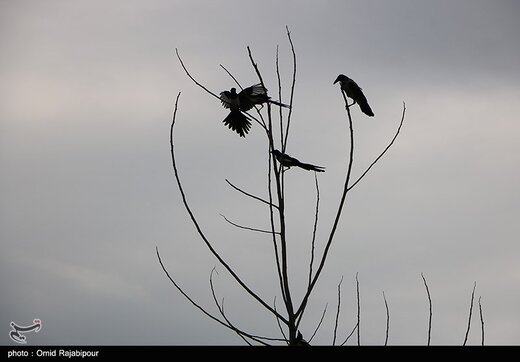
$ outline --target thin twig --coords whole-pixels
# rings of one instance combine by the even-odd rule
[[[279,317],[284,323],[289,324],[288,320],[286,319],[278,313],[244,283],[241,279],[216,251],[203,232],[189,205],[179,176],[176,164],[173,139],[174,127],[176,119],[178,100],[181,92],[177,95],[170,131],[170,145],[172,165],[179,190],[180,191],[183,203],[197,232],[210,251],[238,283],[241,287],[270,312]]]
[[[270,103],[267,103],[268,113],[268,126],[266,123],[261,113],[259,108],[255,106],[255,108],[260,118],[263,125],[265,131],[266,131],[268,138],[270,137],[271,129],[272,129],[271,124],[271,117],[270,110],[271,108]],[[248,55],[257,75],[259,77],[260,83],[264,89],[268,89],[265,86],[263,79],[257,65],[254,61],[250,48],[247,46]]]
[[[343,276],[342,276],[337,288],[338,290],[338,299],[336,315],[335,320],[333,338],[332,345],[334,346],[336,342],[337,333],[337,329],[338,325],[340,312],[341,302],[341,285],[343,280]]]
[[[175,281],[170,275],[168,271],[162,261],[159,251],[158,247],[156,245],[156,254],[160,265],[163,271],[167,277],[174,286],[187,300],[204,314],[221,325],[231,330],[236,331],[232,327],[219,319],[208,312],[201,306],[192,299]]]
[[[348,191],[348,187],[352,170],[354,155],[354,135],[352,117],[349,108],[346,107],[349,128],[350,142],[350,148],[348,158],[348,163],[345,181],[343,191],[333,225],[330,233],[320,262],[317,270],[308,288],[296,313],[296,317],[304,312],[308,299],[319,277],[323,268],[339,222]],[[342,91],[342,93],[346,106],[348,103],[346,96]]]
[[[271,234],[272,232],[273,231],[254,228],[249,227],[240,225],[233,222],[226,218],[226,216],[222,214],[220,214],[224,219],[227,222],[235,227],[247,230],[258,232]],[[278,234],[279,234],[279,232],[275,232]]]
[[[429,304],[429,315],[428,330],[428,334],[427,345],[430,346],[431,337],[432,317],[432,304],[430,292],[425,278],[422,272],[421,275],[421,276],[423,280],[426,290],[428,298]]]
[[[463,345],[464,346],[466,345],[470,329],[472,313],[473,308],[474,296],[476,286],[476,282],[474,282],[474,284],[471,296],[471,300],[470,304],[468,322],[467,329],[466,331],[464,340]]]
[[[348,187],[348,190],[350,190],[358,184],[361,180],[370,170],[388,150],[393,144],[399,134],[404,121],[406,108],[404,101],[403,103],[403,108],[401,120],[397,130],[394,136],[391,141],[383,151],[369,166],[362,174],[353,184]]]
[[[272,206],[276,208],[278,208],[278,206],[270,202],[259,197],[249,193],[243,190],[232,184],[229,180],[225,179],[225,180],[231,187],[247,196],[248,196],[254,199],[262,202],[270,206]]]
[[[279,64],[279,48],[277,44],[276,51],[276,62],[275,60],[278,86],[278,98],[281,103],[282,97],[282,90],[280,73]],[[279,115],[280,137],[280,143],[283,145],[284,140],[283,119],[282,107],[278,107],[279,109]],[[282,147],[283,150],[283,146]]]
[[[280,332],[282,335],[287,344],[289,344],[289,342],[285,334],[278,318],[276,318],[277,324],[279,328]],[[273,302],[273,307],[276,311],[276,295]]]
[[[315,246],[316,235],[318,219],[319,211],[320,193],[318,181],[317,174],[318,173],[314,172],[316,192],[316,198],[315,215],[313,229],[311,247],[311,257],[309,265],[309,270],[308,285],[310,285],[312,277],[312,271],[314,262]]]
[[[480,296],[478,302],[479,306],[479,310],[481,325],[481,345],[484,346],[484,322],[482,309],[481,302],[481,298]]]
[[[350,338],[357,329],[358,329],[359,325],[360,324],[356,324],[353,328],[349,335],[346,338],[340,345],[341,346],[343,346]]]
[[[390,320],[389,309],[388,305],[384,291],[383,292],[383,297],[385,305],[386,313],[386,328],[385,337],[385,341],[384,345],[387,346],[389,334],[389,322]]]
[[[270,150],[270,146],[268,146],[268,158],[267,185],[269,200],[269,212],[270,220],[272,235],[273,246],[275,257],[277,272],[279,279],[280,286],[282,297],[285,305],[287,301],[285,293],[283,279],[283,274],[281,269],[280,258],[277,242],[275,229],[276,229],[274,218],[274,211],[273,207],[275,207],[279,210],[278,206],[273,204],[273,198],[271,186],[272,171],[271,166],[271,162],[274,162],[274,158]]]
[[[294,46],[288,26],[286,26],[286,30],[288,38],[290,44],[293,57],[293,74],[291,88],[289,107],[289,113],[288,113],[286,129],[285,134],[285,138],[282,144],[282,152],[285,153],[287,143],[292,112],[295,85],[296,81],[296,55]]]
[[[218,274],[217,270],[216,272],[216,267],[215,267],[211,270],[209,280],[211,293],[216,306],[219,311],[221,315],[226,321],[229,325],[233,327],[233,326],[230,322],[225,315],[224,310],[224,299],[222,299],[221,305],[219,304],[217,299],[216,294],[213,283],[213,273],[215,272]],[[252,344],[242,335],[238,329],[234,328],[233,328],[239,337],[244,340],[244,342],[251,346]],[[265,342],[259,341],[259,343],[263,343]]]
[[[236,78],[232,75],[228,69],[227,69],[221,64],[218,65],[232,78],[240,89],[243,90],[243,88]]]
[[[178,59],[182,67],[189,78],[198,86],[204,90],[209,94],[221,101],[220,97],[216,94],[200,83],[190,74],[183,62],[180,56],[179,52],[177,48],[175,48],[175,51]]]
[[[310,343],[316,334],[320,327],[323,321],[327,308],[328,304],[327,303],[323,311],[319,322],[313,333],[310,338],[309,337],[308,343]]]
[[[250,339],[255,341],[263,345],[270,345],[262,340],[271,341],[282,341],[282,339],[277,338],[254,335],[243,331],[234,326],[225,315],[224,306],[224,298],[222,298],[221,304],[219,304],[216,295],[215,289],[213,283],[213,272],[218,273],[215,266],[210,273],[210,288],[214,301],[222,316],[226,321],[231,329],[241,336],[246,342],[246,343],[250,344],[244,337],[250,338]]]
[[[357,305],[357,345],[360,346],[360,295],[359,286],[358,273],[356,273],[356,285]]]

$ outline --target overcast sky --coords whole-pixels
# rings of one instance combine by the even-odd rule
[[[217,101],[188,80],[174,54],[177,47],[193,75],[216,94],[235,85],[218,64],[226,66],[245,86],[258,82],[248,60],[246,46],[250,46],[272,97],[277,98],[275,56],[278,45],[283,87],[282,101],[288,102],[292,56],[284,27],[289,26],[298,57],[297,79],[288,154],[327,168],[319,177],[321,191],[317,246],[321,251],[331,227],[344,180],[348,143],[344,103],[334,79],[342,72],[360,83],[376,115],[370,119],[353,106],[356,140],[354,175],[359,175],[386,146],[399,124],[403,100],[407,107],[406,121],[394,146],[350,194],[327,262],[300,328],[306,338],[312,334],[326,305],[325,320],[312,342],[325,345],[332,342],[338,283],[343,278],[338,340],[343,340],[356,324],[356,272],[360,283],[361,313],[360,344],[383,345],[386,319],[383,290],[390,309],[389,344],[427,344],[428,301],[421,274],[427,278],[433,305],[432,344],[462,344],[467,325],[472,288],[476,281],[475,302],[481,297],[486,344],[520,344],[520,192],[520,118],[517,111],[520,98],[520,4],[516,1],[171,1],[0,1],[0,344],[15,345],[9,337],[10,321],[27,326],[35,318],[42,319],[42,331],[26,335],[29,344],[243,344],[237,336],[204,316],[174,289],[160,268],[154,251],[157,245],[171,274],[195,300],[216,314],[209,287],[209,273],[216,265],[215,286],[231,321],[253,333],[279,337],[276,321],[239,288],[199,239],[182,204],[172,171],[169,149],[169,129],[175,96],[181,92],[175,136],[179,171],[192,209],[217,250],[265,301],[281,300],[269,236],[238,229],[224,222],[220,213],[237,223],[263,229],[269,226],[267,207],[230,189],[225,179],[257,195],[266,196],[266,136],[256,123],[244,140],[221,124],[227,113]],[[314,176],[309,172],[292,168],[286,175],[286,192],[290,274],[294,299],[301,299],[306,280],[315,203]],[[480,344],[480,322],[475,304],[468,344]]]

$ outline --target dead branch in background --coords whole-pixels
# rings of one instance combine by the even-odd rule
[[[429,289],[425,278],[423,274],[424,273],[421,273],[421,277],[422,277],[427,294],[429,303],[429,313],[428,332],[427,344],[429,347],[430,343],[431,337],[432,315],[432,303]]]
[[[337,290],[338,288],[338,294],[337,292],[338,297],[337,308],[335,320],[333,338],[332,344],[334,347],[336,340],[337,334],[337,330],[340,312],[341,302],[341,286],[343,279],[343,277],[342,277],[338,285]]]
[[[294,46],[289,29],[286,25],[286,30],[288,39],[290,44],[293,58],[293,73],[291,86],[290,99],[289,106],[290,106],[288,115],[284,140],[282,144],[282,153],[285,153],[286,148],[287,144],[290,124],[292,113],[294,95],[294,91],[296,82],[296,55]]]
[[[256,232],[265,233],[271,234],[272,232],[273,231],[261,229],[249,227],[237,224],[229,220],[225,215],[221,214],[220,214],[224,219],[227,222],[235,227],[247,230]],[[274,232],[277,234],[279,234],[279,232]]]
[[[309,286],[312,280],[312,273],[314,261],[315,251],[315,247],[316,235],[319,213],[320,191],[318,181],[317,174],[316,172],[314,173],[316,192],[316,200],[315,213],[311,245],[311,256],[309,266],[308,284]]]
[[[320,327],[322,323],[327,310],[328,304],[326,304],[321,316],[321,317],[314,331],[308,341],[310,343],[316,334]]]
[[[360,295],[359,286],[358,273],[356,273],[356,285],[357,305],[357,344],[359,347],[360,343],[360,314],[361,316],[360,309]]]
[[[342,346],[346,344],[347,340],[348,341],[355,331],[357,332],[357,344],[359,347],[360,343],[360,334],[359,332],[361,311],[360,308],[360,299],[359,284],[358,273],[356,273],[356,278],[355,276],[356,284],[356,288],[357,308],[357,322],[350,333],[340,345]]]
[[[388,304],[386,298],[384,291],[383,292],[383,296],[386,312],[386,326],[385,337],[385,341],[384,346],[387,346],[389,334],[389,327],[390,317]]]
[[[463,346],[465,346],[467,341],[470,329],[471,321],[473,306],[474,297],[476,285],[476,282],[474,282],[473,288],[471,296],[471,299],[469,311],[468,323],[463,344]]]
[[[481,297],[480,296],[478,301],[479,307],[479,311],[481,326],[481,345],[484,346],[484,321],[483,317],[481,301]]]

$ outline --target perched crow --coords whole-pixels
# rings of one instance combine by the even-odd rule
[[[358,103],[363,113],[369,116],[375,116],[371,109],[367,101],[367,100],[362,91],[362,88],[359,87],[355,81],[348,77],[342,74],[341,74],[335,79],[334,84],[340,82],[341,89],[346,93],[346,95],[354,100],[354,103]]]
[[[306,170],[310,170],[318,172],[325,172],[324,167],[303,163],[296,159],[288,155],[283,153],[278,150],[273,150],[272,152],[275,157],[280,164],[288,168],[294,166],[302,168]]]

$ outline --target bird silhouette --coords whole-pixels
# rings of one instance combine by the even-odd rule
[[[347,96],[354,100],[354,103],[358,103],[360,107],[362,112],[369,116],[375,116],[365,96],[362,91],[362,89],[355,81],[348,77],[342,74],[340,74],[333,83],[335,84],[339,81],[341,89],[345,92]]]
[[[320,172],[325,172],[324,167],[314,165],[300,162],[299,160],[277,150],[273,150],[272,153],[280,164],[288,169],[294,166],[299,167],[306,170]]]
[[[223,121],[226,126],[236,132],[243,138],[248,133],[251,126],[251,123],[247,117],[243,113],[238,110],[234,110],[232,109],[228,115]]]
[[[290,106],[284,104],[273,100],[267,95],[267,89],[261,84],[256,84],[244,89],[237,94],[236,88],[231,88],[230,91],[224,91],[220,93],[220,98],[224,107],[233,109],[232,108],[236,107],[243,111],[248,111],[256,105],[261,105],[265,103],[270,103],[281,107],[290,108]]]
[[[282,103],[271,100],[267,95],[267,89],[260,84],[255,84],[237,93],[235,88],[231,88],[230,91],[224,91],[220,93],[220,99],[224,108],[230,109],[230,113],[223,121],[229,128],[237,132],[241,137],[245,137],[251,127],[251,123],[246,115],[245,115],[240,112],[247,112],[255,106],[258,105],[262,105],[265,103],[270,103],[281,107],[290,108],[289,106]]]

